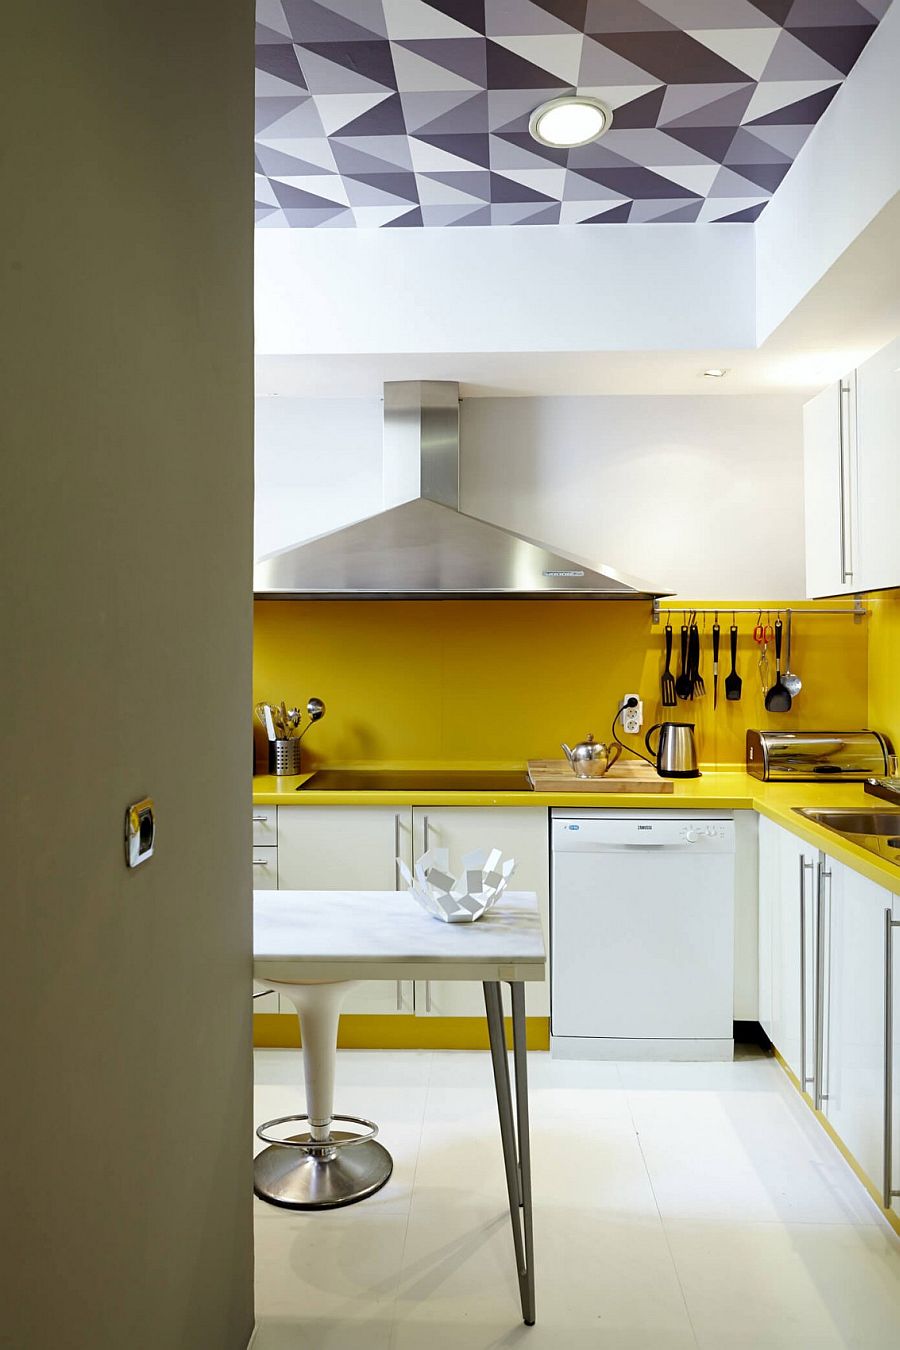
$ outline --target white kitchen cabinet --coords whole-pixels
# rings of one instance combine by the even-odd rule
[[[457,867],[464,853],[480,848],[499,848],[505,857],[514,856],[518,866],[511,883],[511,889],[537,892],[546,943],[549,933],[549,822],[547,808],[441,807],[413,809],[413,845],[416,858],[429,847],[449,848],[451,865]],[[485,1016],[482,986],[472,982],[429,981],[416,983],[415,1003],[417,1014],[440,1016]],[[541,983],[526,990],[526,1011],[529,1016],[549,1016],[549,983]],[[509,995],[504,985],[504,998]]]
[[[761,1027],[770,1041],[774,1041],[773,1002],[773,978],[774,926],[779,890],[779,864],[777,826],[765,817],[759,820],[758,835],[758,1016]]]
[[[759,971],[760,975],[760,1008],[767,1008],[767,1035],[806,1091],[812,1084],[815,1054],[814,1018],[816,901],[815,894],[815,870],[818,853],[796,836],[765,818],[761,818],[759,835],[760,931]]]
[[[398,855],[408,861],[410,852],[410,809],[406,807],[380,806],[299,806],[280,808],[278,815],[279,889],[335,890],[395,890],[400,882],[396,859]]]
[[[858,507],[861,548],[861,570],[856,590],[869,590],[900,586],[900,528],[898,524],[898,505],[900,501],[900,342],[899,338],[861,364],[857,372]]]
[[[890,1119],[888,1123],[892,1142],[891,1155],[892,1161],[891,1174],[883,1178],[884,1190],[900,1192],[900,896],[892,895],[892,926],[889,935],[886,930],[885,939],[890,944],[891,956],[885,950],[885,968],[891,959],[895,976],[892,981],[885,981],[890,985],[893,994],[891,1014],[892,1049],[890,1107]],[[900,1194],[892,1197],[890,1206],[896,1214],[900,1215]]]
[[[254,847],[252,853],[253,881],[254,890],[273,890],[277,888],[277,847],[270,845]],[[279,995],[272,991],[267,991],[265,985],[258,982],[253,982],[253,1013],[277,1013],[280,1009]],[[257,828],[257,821],[254,819],[254,834]],[[274,836],[274,808],[273,810],[273,838]]]
[[[806,590],[809,597],[831,596],[900,586],[900,531],[897,527],[897,504],[900,499],[900,339],[896,339],[836,384],[832,384],[803,407],[806,570]]]
[[[277,846],[277,808],[273,806],[255,806],[252,813],[252,842],[254,846]]]
[[[409,807],[357,806],[299,806],[278,808],[278,873],[280,890],[396,890],[400,884],[397,857],[410,861],[411,812]],[[342,1009],[347,1014],[364,1013],[392,1014],[413,1012],[413,985],[411,981],[388,982],[376,981],[362,983],[346,999]]]
[[[858,483],[855,376],[851,375],[828,387],[803,407],[806,592],[810,598],[852,593],[861,589],[860,538],[858,515]]]
[[[886,913],[892,913],[893,898],[890,892],[823,853],[821,860],[821,890],[823,947],[821,1008],[822,1012],[820,1062],[821,1067],[820,1106],[834,1130],[871,1180],[880,1188],[883,1174],[885,1122],[885,1047]]]

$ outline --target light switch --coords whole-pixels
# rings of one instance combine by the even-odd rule
[[[153,853],[155,838],[155,823],[154,802],[148,798],[131,805],[126,811],[125,826],[125,851],[127,867],[136,867],[151,857]]]

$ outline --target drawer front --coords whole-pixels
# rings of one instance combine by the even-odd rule
[[[274,890],[278,888],[278,847],[270,846],[259,847],[255,846],[252,851],[253,890]]]
[[[252,814],[253,826],[252,841],[254,845],[277,845],[277,808],[273,806],[265,807],[255,807]]]

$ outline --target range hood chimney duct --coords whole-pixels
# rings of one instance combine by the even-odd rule
[[[648,599],[669,593],[623,576],[614,569],[558,552],[549,546],[459,511],[459,385],[445,381],[387,382],[384,387],[383,509],[380,513],[265,557],[255,567],[254,590],[257,598],[332,599],[546,598],[561,599]]]

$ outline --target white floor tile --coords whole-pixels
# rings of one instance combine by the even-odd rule
[[[538,1314],[536,1328],[521,1324],[490,1057],[486,1053],[340,1052],[338,1067],[338,1108],[377,1120],[395,1160],[395,1178],[374,1198],[343,1210],[307,1216],[257,1203],[258,1350],[509,1350],[698,1350],[833,1350],[886,1350],[900,1342],[900,1248],[850,1171],[772,1061],[761,1057],[728,1064],[582,1064],[529,1055]],[[257,1120],[302,1109],[302,1064],[298,1051],[257,1052]]]
[[[879,1221],[876,1209],[834,1146],[797,1098],[776,1090],[765,1092],[644,1093],[630,1097],[638,1136],[662,1218],[718,1218],[738,1221],[768,1221],[871,1224]]]
[[[256,1227],[256,1305],[260,1316],[311,1321],[319,1326],[322,1337],[318,1344],[329,1345],[323,1334],[329,1326],[362,1323],[376,1328],[381,1323],[389,1328],[402,1262],[407,1216],[366,1210],[361,1206],[310,1214],[280,1210]]]
[[[390,1350],[393,1325],[391,1320],[343,1320],[339,1317],[321,1316],[313,1312],[295,1317],[258,1316],[256,1336],[251,1350]]]
[[[701,1350],[828,1350],[850,1346],[858,1350],[895,1350],[900,1338],[900,1246],[888,1229],[847,1225],[724,1224],[671,1221],[664,1226]]]
[[[564,1206],[540,1204],[536,1207],[537,1326],[527,1331],[528,1347],[573,1346],[625,1347],[694,1347],[695,1343],[667,1243],[659,1219],[621,1223],[586,1210],[574,1213]],[[417,1198],[413,1205],[397,1302],[394,1346],[399,1350],[427,1345],[434,1350],[464,1343],[472,1350],[517,1343],[524,1330],[518,1323],[519,1301],[512,1260],[513,1250],[508,1213],[480,1199],[436,1204]]]

